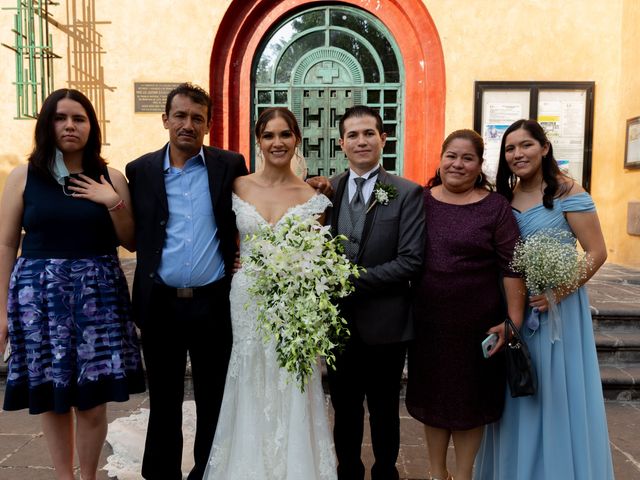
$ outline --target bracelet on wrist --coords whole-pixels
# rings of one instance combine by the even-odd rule
[[[122,209],[126,207],[124,200],[120,199],[116,204],[109,208],[108,209],[109,213],[110,212]]]

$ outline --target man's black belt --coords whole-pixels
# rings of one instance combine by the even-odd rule
[[[193,287],[187,287],[177,288],[168,286],[162,283],[155,283],[153,288],[157,288],[164,295],[170,296],[175,298],[186,299],[196,298],[209,295],[218,289],[228,284],[228,281],[225,277],[219,280],[203,286]]]

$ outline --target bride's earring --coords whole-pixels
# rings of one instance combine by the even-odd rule
[[[256,149],[254,171],[256,172],[262,169],[264,165],[264,157],[259,145],[256,145]]]
[[[298,144],[294,150],[294,154],[291,165],[291,169],[296,175],[304,180],[307,176],[306,160],[302,154],[300,148],[300,144]]]

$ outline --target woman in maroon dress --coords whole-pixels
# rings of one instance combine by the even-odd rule
[[[484,425],[498,420],[502,412],[506,382],[503,355],[498,352],[504,343],[503,317],[508,314],[517,325],[521,325],[525,299],[524,282],[509,267],[519,230],[509,204],[500,195],[493,193],[482,171],[483,140],[475,131],[458,129],[447,137],[442,148],[440,164],[435,177],[429,181],[424,193],[426,224],[425,266],[417,291],[415,307],[416,339],[409,353],[409,376],[406,402],[409,413],[424,424],[433,480],[451,478],[446,465],[446,456],[449,442],[452,438],[456,455],[456,480],[471,480],[474,459],[482,437]],[[483,358],[481,343],[492,332],[498,337],[488,359]]]

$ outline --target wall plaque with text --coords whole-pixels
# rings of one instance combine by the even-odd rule
[[[166,98],[169,92],[179,85],[179,83],[169,82],[134,82],[135,113],[161,113],[165,111]]]

